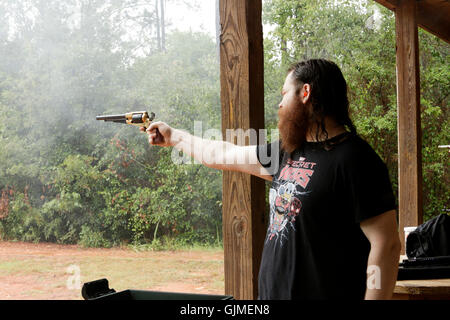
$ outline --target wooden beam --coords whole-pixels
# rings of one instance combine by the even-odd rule
[[[397,4],[397,1],[395,0],[373,0],[376,2],[382,5],[391,10],[394,10]]]
[[[446,1],[438,0],[440,1],[432,0],[434,1],[429,0],[427,1],[417,3],[417,22],[420,27],[429,32],[450,44],[450,2]]]
[[[423,29],[433,34],[448,43],[450,43],[450,2],[447,0],[424,0],[420,1],[412,0],[408,0],[416,2],[417,12],[417,25]],[[395,0],[373,0],[394,12],[396,8],[401,1]]]
[[[405,252],[404,235],[403,227],[408,226],[418,226],[423,222],[422,199],[422,171],[420,101],[419,57],[418,40],[418,33],[416,15],[416,1],[404,0],[399,0],[395,11],[396,25],[396,40],[397,80],[398,126],[399,179],[399,222],[403,253]]]
[[[261,20],[262,6],[262,0],[220,0],[220,23],[221,27],[220,42],[220,55],[222,122],[222,130],[225,138],[227,135],[227,129],[264,129],[263,37]],[[261,179],[242,173],[223,171],[223,229],[225,276],[225,293],[231,295],[236,299],[257,299],[257,287],[259,267],[266,228],[265,213],[265,182]]]

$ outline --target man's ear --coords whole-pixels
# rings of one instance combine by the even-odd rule
[[[303,103],[305,104],[309,101],[311,94],[311,87],[308,83],[304,83],[300,91],[300,98],[301,98]]]

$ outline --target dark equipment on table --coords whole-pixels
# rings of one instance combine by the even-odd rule
[[[155,115],[152,111],[150,114],[146,111],[136,111],[134,112],[129,112],[124,114],[110,115],[97,116],[95,120],[102,120],[106,122],[112,122],[125,124],[138,126],[147,129],[155,117]]]
[[[408,259],[404,259],[399,265],[398,280],[439,279],[450,278],[450,217],[446,214],[442,214],[421,225],[414,231],[409,234],[406,241],[406,252]]]
[[[82,289],[82,297],[86,300],[233,300],[232,296],[184,293],[160,292],[156,291],[134,290],[130,289],[118,292],[109,288],[108,279],[100,279],[90,282],[84,283]]]
[[[436,257],[434,256],[450,256],[450,217],[446,214],[440,214],[440,215],[432,219],[421,225],[415,230],[410,233],[407,239],[406,246],[406,253],[409,258]]]
[[[116,292],[114,289],[110,289],[109,287],[108,280],[106,279],[100,279],[91,282],[85,283],[84,284],[82,288],[82,297],[86,300],[91,300],[105,295],[112,294]]]

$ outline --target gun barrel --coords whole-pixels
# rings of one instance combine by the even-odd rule
[[[96,120],[113,121],[114,122],[119,121],[126,120],[126,115],[124,114],[120,114],[118,115],[110,115],[98,116],[97,115]]]
[[[147,128],[151,122],[155,118],[155,114],[152,112],[150,112],[150,116],[147,111],[138,111],[136,112],[129,112],[125,114],[109,115],[96,116],[96,120],[102,120],[106,122],[110,122],[127,124]]]

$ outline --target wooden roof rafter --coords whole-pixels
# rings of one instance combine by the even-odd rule
[[[417,10],[417,25],[423,29],[433,34],[448,43],[450,43],[450,0],[416,0]],[[397,8],[398,0],[373,0],[376,2],[393,11]]]

